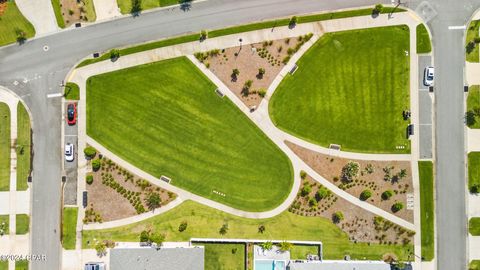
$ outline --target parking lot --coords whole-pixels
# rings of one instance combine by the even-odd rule
[[[64,205],[75,205],[77,202],[77,177],[78,141],[78,128],[77,124],[73,125],[68,125],[67,120],[66,109],[68,102],[64,104],[65,108],[65,115],[64,119],[65,123],[65,128],[64,132],[65,140],[65,144],[70,143],[74,145],[74,160],[71,162],[67,162],[64,157],[64,165],[66,178],[66,182],[64,188]]]
[[[419,64],[418,72],[419,84],[418,88],[419,102],[419,132],[420,146],[419,144],[420,152],[420,159],[428,159],[432,158],[432,147],[433,143],[432,140],[433,136],[432,121],[432,113],[433,99],[432,101],[433,93],[429,93],[429,87],[424,85],[424,72],[425,68],[432,65],[432,61],[431,56],[419,56],[418,66]]]

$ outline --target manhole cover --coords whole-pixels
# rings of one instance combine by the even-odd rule
[[[43,49],[45,52],[49,50],[49,46],[45,45],[43,48]]]

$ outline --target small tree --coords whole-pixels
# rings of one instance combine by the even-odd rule
[[[180,225],[179,226],[179,232],[182,232],[186,230],[188,225],[187,221],[182,221]]]
[[[132,5],[131,10],[131,14],[136,15],[138,15],[142,10],[142,0],[132,0]]]
[[[397,174],[398,178],[402,179],[406,177],[407,175],[407,170],[405,169],[401,169],[399,173]]]
[[[480,184],[472,184],[474,185],[470,186],[470,189],[469,189],[471,193],[476,194],[480,193]]]
[[[357,177],[359,170],[359,163],[357,162],[349,161],[342,169],[342,179],[347,182],[351,182],[353,179],[353,178]]]
[[[150,241],[155,244],[157,248],[160,248],[162,246],[165,239],[165,234],[155,233],[150,236]]]
[[[290,18],[289,25],[290,27],[294,27],[297,23],[298,19],[297,16],[294,16]]]
[[[236,78],[238,77],[240,73],[239,69],[235,68],[231,70],[233,71],[232,72],[231,76],[232,78]]]
[[[96,251],[98,256],[103,256],[107,253],[106,252],[107,247],[105,242],[103,241],[97,241],[94,246],[94,247]]]
[[[140,235],[140,242],[150,243],[148,242],[150,242],[150,235],[151,237],[150,231],[144,230],[143,230]]]
[[[260,244],[260,247],[264,250],[271,250],[273,247],[273,243],[270,241],[266,241],[268,242],[264,242]]]
[[[264,75],[266,71],[265,72],[265,68],[259,68],[258,70],[258,74],[259,76],[263,76]]]
[[[221,235],[225,235],[228,231],[228,224],[226,223],[224,223],[220,229],[219,232]]]
[[[116,61],[120,56],[120,51],[117,49],[112,49],[110,52],[110,58],[112,61]]]
[[[300,174],[301,179],[305,179],[307,175],[308,174],[304,171],[302,170],[301,169]]]
[[[381,13],[383,9],[383,5],[381,4],[377,4],[373,10],[374,15],[375,14],[379,14]]]
[[[319,201],[329,196],[330,195],[330,191],[328,189],[324,187],[320,187],[318,191],[317,192],[315,198],[316,196],[317,201]]]
[[[101,163],[99,159],[97,158],[98,159],[94,159],[92,162],[92,167],[93,171],[98,171],[100,169],[101,165]]]
[[[149,209],[149,210],[153,210],[159,207],[160,207],[161,203],[161,199],[159,194],[155,192],[151,192],[147,197],[146,199],[146,203]]]
[[[475,114],[472,110],[468,110],[465,115],[465,119],[466,125],[470,127],[474,125],[476,122]]]
[[[260,225],[258,228],[258,232],[262,234],[264,233],[266,229],[264,225]]]
[[[16,35],[16,39],[19,44],[23,44],[27,40],[26,33],[26,32],[19,28],[16,28],[15,31]]]
[[[391,190],[387,190],[383,192],[381,196],[383,200],[389,200],[393,195],[393,191]]]
[[[250,89],[253,83],[253,81],[251,80],[247,80],[247,82],[246,80],[242,89],[242,93],[244,96],[248,96],[250,92]]]
[[[285,241],[284,241],[280,243],[279,244],[278,246],[280,251],[283,252],[290,251],[292,249],[293,245],[292,243]]]
[[[360,199],[363,201],[366,201],[368,199],[372,196],[372,192],[370,190],[366,189],[365,191],[364,189],[360,195]]]
[[[96,155],[96,149],[90,146],[88,146],[84,149],[84,153],[87,158],[87,159],[91,159],[95,157]]]
[[[92,174],[87,174],[86,179],[86,183],[90,185],[92,184],[94,179]]]
[[[403,203],[399,202],[397,202],[393,204],[391,208],[391,210],[395,213],[403,209],[404,207]]]
[[[200,35],[200,40],[202,40],[202,41],[206,39],[207,39],[208,35],[208,34],[207,30],[201,30]]]
[[[339,211],[336,212],[332,215],[332,219],[334,223],[338,223],[342,221],[343,219],[344,221],[344,216],[343,212]]]
[[[301,196],[305,197],[305,196],[309,195],[309,194],[312,190],[310,186],[307,184],[308,185],[304,185],[301,191]]]

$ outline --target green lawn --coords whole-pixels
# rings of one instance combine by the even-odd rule
[[[9,215],[0,215],[0,227],[2,224],[6,224],[4,226],[4,233],[3,231],[4,235],[5,235],[9,234]]]
[[[291,165],[287,157],[227,98],[220,98],[214,91],[216,87],[186,58],[182,57],[131,68],[90,78],[87,83],[87,133],[97,141],[136,166],[158,177],[165,175],[172,179],[172,184],[197,194],[242,210],[261,211],[273,209],[286,199],[291,189],[293,180]],[[213,191],[224,193],[219,195]]]
[[[10,185],[10,159],[11,143],[10,120],[10,110],[7,104],[0,102],[0,191],[9,191]]]
[[[94,0],[83,0],[83,1],[85,4],[86,17],[88,22],[93,22],[96,20],[96,16],[94,4]]]
[[[292,249],[290,251],[290,257],[292,260],[299,259],[304,260],[306,259],[308,254],[317,255],[318,255],[319,251],[319,247],[318,246],[308,245],[294,245]]]
[[[480,111],[480,86],[478,85],[473,85],[469,87],[469,89],[467,99],[467,111],[471,111],[475,112],[476,111]],[[474,116],[475,121],[471,124],[468,124],[469,128],[478,129],[480,128],[480,120],[479,115],[475,114],[475,118]]]
[[[474,184],[480,184],[480,152],[471,152],[469,153],[468,154],[468,181],[469,191]]]
[[[63,236],[62,234],[62,239],[63,247],[68,250],[75,249],[76,241],[76,229],[78,212],[78,208],[76,207],[65,207],[63,213],[62,230]]]
[[[20,260],[15,262],[15,270],[27,270],[29,269],[28,264],[29,266],[29,262],[26,260]]]
[[[200,243],[196,243],[196,245],[203,246],[205,247],[205,270],[245,270],[245,244],[226,244]]]
[[[473,260],[470,262],[469,269],[470,270],[480,270],[480,260]]]
[[[57,21],[57,25],[61,28],[65,28],[65,22],[63,18],[60,4],[60,0],[51,0],[51,1],[55,15]]]
[[[108,239],[116,241],[138,241],[140,232],[149,226],[155,230],[166,234],[166,241],[188,241],[191,237],[215,238],[276,239],[322,241],[324,246],[324,259],[343,259],[344,254],[350,254],[353,259],[362,259],[381,260],[384,253],[393,253],[398,255],[401,260],[407,260],[408,255],[412,250],[412,246],[365,244],[367,243],[354,243],[349,240],[347,234],[342,231],[328,219],[316,217],[305,217],[286,212],[272,218],[259,220],[237,217],[191,201],[186,201],[172,210],[141,222],[111,229],[92,231],[83,231],[83,247],[88,248],[87,241],[91,242],[95,239]],[[188,221],[188,229],[182,233],[178,231],[179,224],[184,221]],[[222,236],[218,231],[225,222],[228,224],[228,232]],[[258,228],[261,223],[266,229],[263,234],[258,232]]]
[[[425,261],[431,261],[434,257],[434,250],[435,246],[434,239],[434,219],[435,219],[434,215],[435,211],[434,202],[434,187],[433,166],[432,162],[428,161],[419,161],[418,164],[419,168],[420,186],[421,217],[421,232],[422,252],[422,256]]]
[[[252,24],[239,25],[221,29],[212,30],[208,32],[208,37],[211,38],[238,33],[289,25],[290,18],[283,18],[274,20],[251,23]],[[195,33],[193,34],[185,35],[162,40],[138,45],[120,50],[121,56],[154,49],[188,42],[199,41],[199,33]],[[370,8],[363,9],[317,14],[312,15],[298,16],[298,24],[305,23],[350,17],[370,15],[372,11],[371,7]],[[99,57],[94,59],[87,59],[81,62],[76,68],[110,59],[110,54],[106,53]],[[404,12],[404,9],[395,9],[385,6],[381,13],[400,12]]]
[[[464,44],[468,45],[470,42],[474,42],[475,38],[479,37],[480,20],[475,20],[470,22],[470,24],[466,34],[466,43]],[[466,48],[466,60],[469,62],[479,62],[479,44],[476,44],[476,45],[473,49],[469,51],[468,46]]]
[[[22,102],[19,102],[17,106],[17,146],[16,150],[17,156],[17,190],[21,191],[28,189],[28,177],[30,173],[31,167],[31,133],[30,118],[28,113]]]
[[[480,217],[474,217],[469,220],[469,231],[471,235],[476,236],[480,236]]]
[[[142,10],[146,10],[154,8],[168,6],[178,4],[182,1],[176,0],[142,0],[141,2]],[[131,13],[132,5],[132,0],[117,0],[117,3],[119,7],[122,14],[127,14]]]
[[[17,42],[17,36],[16,31],[17,29],[25,32],[27,38],[32,38],[35,34],[35,30],[31,23],[22,15],[14,1],[7,1],[7,8],[4,14],[0,16],[0,47],[7,44]]]
[[[294,135],[325,147],[331,144],[340,144],[343,150],[358,152],[383,153],[410,153],[410,144],[406,136],[406,128],[409,122],[403,120],[402,111],[409,108],[409,57],[405,56],[405,51],[409,51],[409,32],[407,26],[396,26],[331,33],[326,34],[304,54],[297,63],[299,68],[294,75],[286,75],[271,99],[269,105],[270,115],[276,126]],[[405,146],[405,149],[397,150],[396,146]]]
[[[25,214],[17,214],[16,217],[16,234],[19,235],[25,234],[29,232],[29,224],[30,226],[29,220],[29,216]]]
[[[0,260],[0,270],[8,270],[8,261],[4,260]]]
[[[66,86],[64,91],[65,91],[64,95],[67,100],[79,100],[80,98],[79,87],[76,83],[68,82],[67,82]]]
[[[418,25],[417,24],[416,31],[417,43],[416,47],[417,53],[427,53],[431,52],[431,43],[429,35],[427,30],[424,24],[422,23]]]

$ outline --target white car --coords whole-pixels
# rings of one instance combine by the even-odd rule
[[[427,86],[431,86],[433,84],[434,76],[434,68],[432,67],[426,67],[424,73],[424,85]]]
[[[84,269],[87,270],[106,270],[105,263],[101,262],[90,262],[86,264],[85,265]]]
[[[65,160],[69,162],[73,161],[74,159],[74,145],[70,143],[67,143],[65,146]]]

